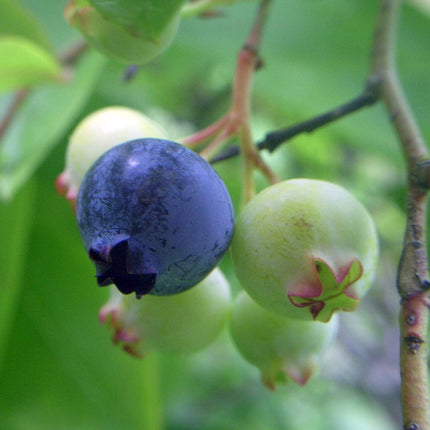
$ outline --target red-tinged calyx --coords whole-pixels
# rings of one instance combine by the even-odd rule
[[[360,279],[363,273],[363,267],[359,260],[355,259],[335,272],[331,268],[323,259],[314,259],[313,264],[314,281],[300,282],[289,291],[288,295],[289,299],[294,306],[301,308],[308,309],[312,315],[314,320],[322,322],[328,322],[335,311],[339,310],[346,311],[352,311],[356,309],[360,300],[355,294],[352,287],[355,282]]]
[[[112,332],[112,340],[113,344],[121,346],[124,351],[133,356],[138,358],[142,358],[142,355],[138,349],[139,344],[141,339],[134,329],[126,325],[124,320],[126,311],[120,301],[116,300],[112,300],[102,307],[99,313],[99,322],[107,325]]]
[[[273,391],[274,391],[277,383],[284,384],[291,380],[301,386],[305,386],[314,373],[316,366],[315,360],[313,358],[308,361],[294,364],[290,363],[281,363],[273,368],[271,369],[262,370],[261,381],[265,387]]]
[[[76,187],[71,184],[69,176],[67,172],[68,171],[64,171],[56,178],[55,183],[55,187],[59,195],[65,195],[66,200],[70,201],[73,210],[76,211],[76,203],[78,191]]]
[[[64,15],[67,21],[71,26],[75,26],[79,28],[83,28],[85,24],[85,16],[86,12],[93,9],[87,1],[83,0],[70,0],[66,6],[64,11]]]
[[[309,380],[314,373],[315,369],[314,363],[309,365],[299,366],[287,366],[284,371],[294,382],[303,387]]]

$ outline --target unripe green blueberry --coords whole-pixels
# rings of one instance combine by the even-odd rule
[[[123,295],[115,289],[111,290],[111,297],[107,304],[103,306],[99,314],[101,322],[106,322],[113,331],[113,342],[119,344],[130,354],[140,357],[153,350],[184,354],[198,351],[206,347],[215,340],[224,327],[230,310],[231,300],[231,294],[228,282],[220,270],[216,268],[202,281],[192,288],[178,294],[167,296],[156,296],[146,295],[139,299],[132,295]]]
[[[262,382],[270,389],[274,389],[277,382],[287,382],[291,380],[300,385],[304,385],[318,368],[320,356],[329,345],[337,333],[338,321],[337,315],[332,318],[330,322],[325,324],[320,322],[299,320],[285,317],[266,310],[249,297],[245,291],[241,291],[234,302],[230,324],[230,331],[233,341],[241,355],[249,362],[259,368]]]
[[[124,142],[135,139],[145,137],[165,138],[167,133],[155,122],[139,111],[127,107],[117,106],[112,106],[100,109],[88,115],[76,126],[71,135],[67,146],[65,171],[57,178],[56,185],[60,193],[65,193],[68,200],[75,201],[81,183],[86,173],[99,156],[112,147]]]
[[[85,0],[70,0],[65,9],[64,14],[68,23],[82,33],[88,43],[101,52],[110,57],[122,62],[129,64],[142,64],[148,62],[161,53],[170,45],[176,35],[180,20],[180,13],[176,14],[166,25],[164,29],[155,37],[150,34],[145,34],[145,28],[138,31],[134,31],[113,21],[106,19],[92,6]]]
[[[242,285],[252,298],[267,309],[286,316],[303,319],[312,319],[327,322],[335,310],[351,311],[355,309],[373,281],[377,267],[378,244],[375,226],[367,210],[354,196],[340,186],[325,181],[306,179],[292,179],[267,187],[247,204],[238,220],[232,245],[232,255],[236,273]]]

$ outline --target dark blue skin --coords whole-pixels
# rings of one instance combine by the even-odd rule
[[[229,247],[234,231],[234,212],[229,194],[224,184],[211,165],[196,153],[177,143],[160,139],[145,138],[127,142],[110,149],[98,159],[87,173],[80,188],[77,201],[77,219],[84,245],[95,265],[98,284],[102,286],[114,283],[123,294],[135,292],[137,297],[147,294],[160,295],[175,294],[190,288],[199,282],[215,268]]]

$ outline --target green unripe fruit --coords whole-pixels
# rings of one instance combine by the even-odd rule
[[[269,388],[274,389],[277,382],[285,382],[292,380],[300,385],[304,385],[318,368],[319,360],[321,355],[331,343],[337,333],[338,321],[337,315],[333,317],[329,323],[325,324],[319,322],[298,320],[284,317],[266,310],[253,301],[243,290],[239,294],[234,303],[230,325],[230,331],[234,342],[242,356],[249,362],[260,369],[262,382]]]
[[[68,200],[75,201],[81,183],[86,173],[99,156],[112,147],[127,141],[145,137],[166,138],[167,133],[155,122],[139,111],[121,106],[111,106],[96,111],[87,116],[76,126],[69,139],[66,154],[66,164],[64,172],[57,178],[57,188],[61,193],[65,193]]]
[[[156,296],[146,295],[139,299],[132,295],[123,295],[113,288],[110,300],[100,311],[100,320],[107,323],[114,332],[113,337],[114,343],[121,344],[125,351],[137,356],[143,356],[151,350],[155,350],[183,354],[196,352],[206,347],[215,340],[224,327],[230,310],[231,300],[231,294],[228,282],[220,270],[216,268],[202,281],[190,289],[175,295],[165,296]]]
[[[78,30],[84,36],[88,43],[101,52],[116,60],[129,64],[141,64],[146,63],[162,53],[171,43],[176,35],[180,20],[180,13],[176,14],[155,37],[151,34],[146,34],[145,29],[133,30],[119,24],[119,23],[106,19],[93,7],[86,0],[71,0],[67,5],[64,12],[67,22]]]
[[[292,179],[271,186],[265,189],[248,203],[238,220],[232,245],[232,255],[236,273],[243,287],[254,300],[267,309],[289,317],[327,322],[335,310],[351,311],[355,309],[373,281],[377,267],[378,244],[375,226],[368,212],[354,196],[340,186],[324,181],[305,179]]]

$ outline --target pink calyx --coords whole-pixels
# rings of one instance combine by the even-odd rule
[[[137,347],[141,340],[140,336],[132,328],[127,326],[124,322],[124,310],[120,303],[116,301],[111,301],[102,307],[99,312],[99,321],[103,324],[107,324],[108,328],[112,330],[112,340],[113,344],[121,346],[124,351],[133,356],[141,359],[144,356],[139,352]]]
[[[273,391],[276,389],[276,383],[286,384],[290,380],[301,386],[305,386],[314,373],[316,365],[313,359],[308,362],[298,364],[286,363],[280,363],[275,372],[274,369],[270,370],[262,371],[261,381],[265,387]]]
[[[67,171],[63,171],[55,180],[55,185],[58,195],[65,195],[66,200],[70,201],[73,210],[76,211],[76,203],[78,191],[76,187],[71,184]]]
[[[357,258],[345,265],[340,267],[336,272],[322,259],[313,259],[312,274],[313,279],[297,283],[293,288],[288,290],[288,297],[290,301],[295,307],[308,309],[314,319],[323,322],[328,322],[334,312],[338,310],[347,311],[352,311],[356,309],[360,301],[352,287],[355,282],[360,279],[363,273],[363,268],[361,263]]]

